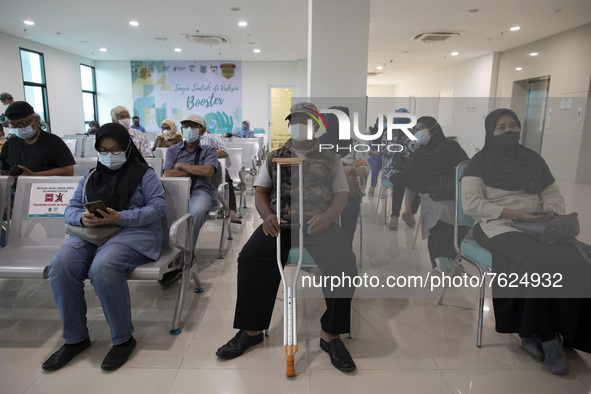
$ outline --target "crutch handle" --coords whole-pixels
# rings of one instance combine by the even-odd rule
[[[291,377],[296,376],[294,365],[294,355],[288,355],[287,358],[287,365],[286,376]]]
[[[296,166],[303,162],[308,158],[305,156],[298,156],[300,157],[286,158],[273,158],[272,162],[281,166]]]

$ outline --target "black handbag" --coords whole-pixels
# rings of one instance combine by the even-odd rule
[[[455,170],[453,169],[448,171],[437,173],[426,173],[426,180],[427,192],[432,200],[437,202],[444,201],[455,201]]]
[[[521,231],[535,240],[542,244],[556,245],[562,243],[570,243],[574,244],[580,254],[587,263],[591,264],[591,259],[589,256],[591,252],[591,246],[579,241],[575,238],[580,232],[580,226],[578,220],[578,214],[575,212],[567,215],[556,215],[552,218],[547,220],[535,222],[521,221],[517,219],[513,219],[511,226]]]
[[[72,225],[68,223],[66,226],[66,233],[77,237],[98,246],[102,245],[117,234],[122,231],[122,227],[115,226],[88,227]],[[86,179],[83,186],[83,199],[86,200],[86,186],[89,179],[96,169],[93,169],[89,174]]]
[[[566,215],[558,215],[553,218],[547,220],[534,222],[526,221],[513,220],[512,226],[528,235],[540,243],[545,244],[558,244],[573,239],[579,234],[580,229],[577,212]]]

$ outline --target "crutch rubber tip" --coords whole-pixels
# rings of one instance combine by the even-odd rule
[[[200,293],[204,292],[204,289],[202,288],[195,288],[194,291],[196,293]]]
[[[227,237],[227,240],[233,240],[233,237]]]
[[[287,367],[286,376],[291,377],[296,376],[294,365],[294,356],[292,355],[288,355],[287,358]]]
[[[170,332],[171,335],[179,335],[182,331],[182,329],[178,328],[180,329],[171,329]]]

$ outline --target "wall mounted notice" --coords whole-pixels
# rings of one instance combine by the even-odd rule
[[[242,109],[241,62],[230,61],[131,61],[131,69],[133,96],[133,115],[140,117],[140,124],[148,131],[159,132],[163,119],[172,119],[180,129],[179,121],[190,112],[205,117],[207,125],[214,124],[216,129],[225,129],[229,133],[240,131],[242,119]],[[214,123],[210,123],[212,119],[216,119]]]
[[[68,205],[69,201],[73,196],[77,185],[76,183],[68,183],[60,184],[56,183],[40,184],[33,183],[31,187],[31,191],[28,217],[63,217],[65,209]]]

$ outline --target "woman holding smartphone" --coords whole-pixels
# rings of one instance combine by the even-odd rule
[[[66,343],[46,361],[41,368],[52,371],[61,368],[77,355],[90,346],[86,315],[86,302],[84,296],[84,279],[89,278],[101,303],[105,317],[111,329],[111,340],[113,345],[102,363],[101,368],[108,371],[117,369],[125,363],[136,344],[133,334],[130,300],[126,274],[138,266],[159,257],[162,239],[161,219],[166,210],[164,189],[157,175],[147,164],[132,141],[125,127],[115,123],[108,123],[97,130],[95,147],[99,154],[96,168],[84,175],[65,211],[65,220],[69,225],[90,227],[107,226],[120,226],[123,230],[99,247],[75,236],[70,236],[53,258],[49,267],[49,277],[54,298],[63,321],[63,336]],[[96,208],[101,218],[83,207],[88,201],[95,202],[94,208],[103,204],[106,209]]]

